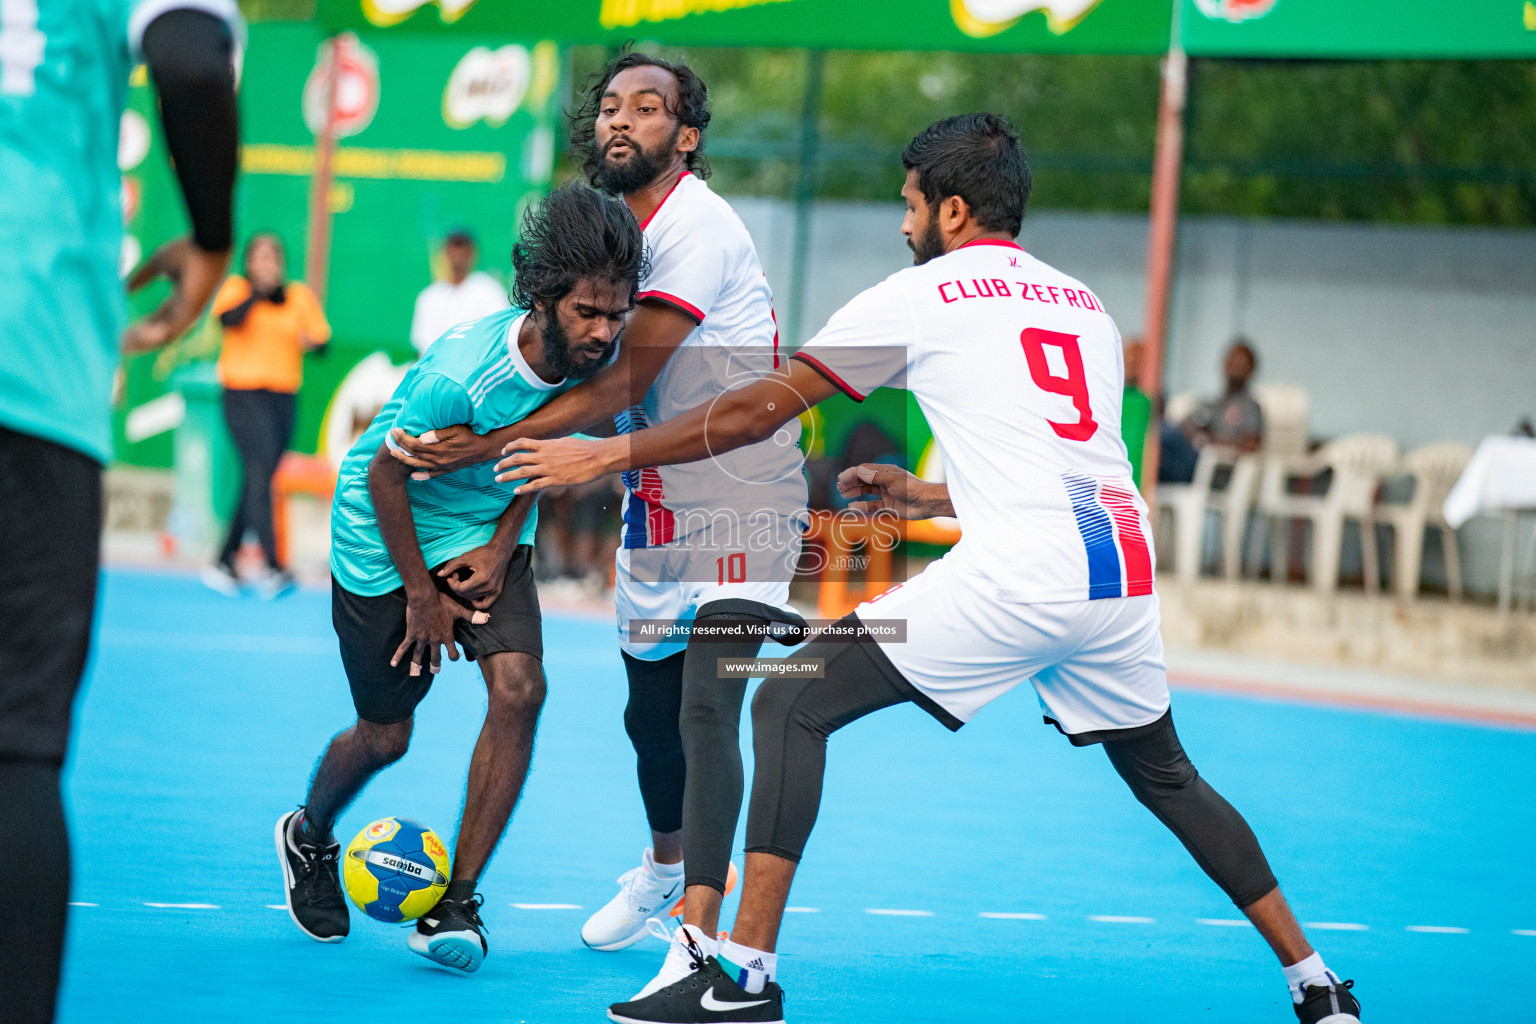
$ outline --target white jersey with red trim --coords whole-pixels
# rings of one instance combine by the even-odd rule
[[[848,302],[794,357],[810,363],[857,401],[881,385],[908,388],[921,406],[944,458],[948,487],[963,538],[945,559],[992,582],[1002,600],[1044,603],[1151,594],[1154,563],[1146,506],[1136,492],[1120,431],[1123,378],[1122,344],[1117,328],[1092,291],[1009,242],[981,240],[894,275]]]
[[[617,429],[624,434],[664,421],[717,398],[728,389],[748,383],[780,367],[779,342],[770,289],[748,230],[733,209],[698,177],[686,172],[642,227],[649,250],[650,271],[637,298],[666,302],[691,315],[698,323],[660,373],[642,403],[616,416]],[[709,525],[720,512],[739,517],[762,512],[806,521],[807,486],[802,472],[798,422],[790,422],[775,438],[695,463],[632,470],[624,474],[623,547],[641,548],[670,543]]]

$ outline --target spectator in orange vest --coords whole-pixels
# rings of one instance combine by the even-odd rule
[[[304,354],[322,351],[332,333],[315,293],[302,282],[287,282],[283,242],[275,233],[263,232],[250,237],[243,254],[243,275],[231,275],[216,296],[212,309],[224,328],[224,343],[218,365],[226,421],[241,458],[243,473],[242,491],[223,548],[215,564],[203,573],[207,585],[230,596],[238,594],[241,581],[234,565],[237,552],[247,530],[254,530],[268,561],[269,573],[259,584],[264,597],[273,598],[294,587],[293,577],[279,561],[273,523],[272,480],[294,429],[295,396],[302,382]]]

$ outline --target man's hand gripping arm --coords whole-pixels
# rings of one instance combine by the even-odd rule
[[[780,427],[839,390],[812,366],[798,359],[789,359],[786,369],[734,390],[663,423],[638,432],[594,441],[565,438],[543,440],[522,436],[508,444],[508,455],[497,464],[498,480],[517,483],[515,494],[527,494],[547,487],[580,484],[610,473],[631,469],[698,461],[771,438]]]
[[[405,638],[391,660],[391,666],[398,665],[402,658],[409,658],[411,676],[419,676],[424,666],[434,673],[440,671],[441,646],[447,644],[450,660],[458,660],[458,650],[454,642],[454,625],[459,619],[481,624],[490,620],[486,612],[467,608],[452,597],[437,588],[425,563],[416,534],[407,492],[409,469],[389,457],[387,446],[382,446],[369,465],[368,484],[383,541],[401,577],[407,599],[407,625]]]
[[[391,432],[393,457],[414,471],[416,480],[439,475],[498,458],[510,441],[522,438],[559,438],[588,428],[641,401],[672,354],[699,324],[690,315],[666,303],[644,301],[631,316],[614,361],[589,381],[560,395],[519,422],[482,435],[462,425],[428,431],[416,438],[397,427]]]

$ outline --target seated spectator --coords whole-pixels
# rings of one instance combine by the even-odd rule
[[[1163,421],[1160,432],[1161,448],[1159,482],[1188,483],[1193,479],[1199,450],[1210,443],[1233,448],[1245,454],[1259,450],[1263,437],[1263,416],[1261,408],[1249,391],[1248,384],[1256,369],[1256,355],[1246,339],[1237,338],[1229,348],[1224,359],[1226,390],[1222,396],[1204,402],[1183,422],[1175,427]]]
[[[447,235],[444,241],[443,254],[447,267],[447,278],[430,283],[416,298],[409,339],[420,355],[424,354],[429,346],[451,327],[507,308],[509,304],[505,284],[485,272],[476,270],[478,251],[474,237],[468,231],[458,230]]]

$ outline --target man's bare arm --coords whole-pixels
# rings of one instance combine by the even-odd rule
[[[387,446],[382,446],[369,465],[368,484],[381,537],[401,579],[407,597],[407,628],[405,638],[390,663],[395,666],[403,656],[410,658],[410,675],[419,675],[424,665],[433,673],[440,669],[440,646],[446,643],[451,660],[457,660],[458,652],[454,642],[454,620],[459,619],[481,623],[489,620],[485,612],[468,609],[437,589],[426,566],[416,534],[407,492],[408,469],[387,456]]]
[[[438,475],[497,458],[507,443],[520,437],[543,438],[563,437],[595,425],[642,400],[668,360],[699,323],[693,317],[673,306],[646,300],[632,313],[615,360],[589,381],[562,394],[517,423],[480,435],[461,425],[424,433],[419,439],[396,427],[392,432],[392,456],[414,470]]]
[[[786,423],[839,391],[828,379],[807,363],[791,358],[786,369],[740,389],[728,391],[712,401],[645,430],[593,442],[567,438],[547,440],[519,437],[508,446],[509,455],[497,464],[499,481],[519,483],[515,493],[522,494],[553,486],[580,483],[611,473],[630,469],[698,461],[768,439]]]

